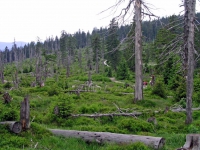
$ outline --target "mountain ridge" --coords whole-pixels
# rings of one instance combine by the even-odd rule
[[[13,44],[13,42],[0,42],[0,50],[4,51],[6,46],[7,46],[9,50],[12,48]],[[17,47],[23,46],[22,47],[26,44],[27,44],[27,42],[19,41],[14,42],[16,43]]]

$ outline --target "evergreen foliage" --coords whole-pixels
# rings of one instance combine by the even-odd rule
[[[122,59],[119,64],[119,67],[117,69],[117,79],[122,80],[130,79],[129,78],[129,73],[127,63],[126,64],[125,59]]]
[[[117,35],[118,23],[114,20],[116,19],[112,19],[110,23],[110,25],[108,31],[108,36],[106,40],[107,42],[107,48],[108,54],[105,56],[107,56],[107,60],[109,61],[112,68],[116,71],[117,69],[117,67],[120,61],[120,52],[118,48],[117,47],[119,43],[118,37]]]

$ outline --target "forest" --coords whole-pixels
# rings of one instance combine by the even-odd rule
[[[43,42],[38,37],[36,42],[32,41],[20,48],[14,41],[11,49],[6,48],[0,51],[0,92],[1,96],[0,109],[0,149],[5,150],[37,149],[46,150],[131,150],[151,150],[155,149],[168,150],[187,150],[191,149],[198,150],[200,146],[195,140],[199,141],[200,125],[200,64],[198,60],[200,51],[200,13],[193,14],[188,7],[184,15],[174,15],[141,22],[141,34],[137,21],[139,14],[135,13],[134,21],[130,24],[120,26],[116,17],[111,20],[108,28],[93,29],[92,33],[79,30],[72,34],[62,29],[60,37],[50,37]],[[195,15],[195,27],[186,22],[191,19],[191,15]],[[137,41],[138,34],[141,39]]]

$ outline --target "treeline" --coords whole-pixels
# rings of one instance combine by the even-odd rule
[[[91,37],[95,35],[94,34],[98,33],[100,36],[106,40],[108,36],[108,29],[106,28],[99,28],[101,29],[94,28],[92,32],[92,33],[81,31],[80,30],[74,33],[75,34],[70,34],[65,31],[63,31],[60,37],[56,36],[57,37],[50,37],[43,42],[43,46],[47,53],[56,52],[54,51],[60,50],[60,40],[62,36],[63,32],[65,32],[65,36],[72,36],[74,40],[74,46],[77,48],[83,48],[90,45],[91,43]],[[6,63],[12,62],[17,60],[16,56],[15,58],[16,53],[19,54],[23,55],[23,59],[30,58],[34,57],[35,50],[37,42],[32,41],[22,47],[18,47],[14,41],[12,48],[10,49],[9,50],[7,46],[3,51],[4,55],[3,61]],[[158,30],[161,26],[160,21],[158,20],[154,20],[152,21],[144,21],[142,26],[143,30],[143,35],[149,40],[147,41],[152,41],[155,37]],[[125,38],[131,27],[130,25],[125,25],[118,28],[117,31],[118,40],[120,41]],[[168,19],[169,18],[162,18],[161,21],[166,23]]]
[[[60,48],[66,45],[62,45],[62,38],[66,38],[64,39],[71,38],[72,43],[70,44],[73,44],[73,49],[78,49],[86,47],[91,47],[92,45],[92,39],[97,33],[99,37],[104,44],[104,49],[107,49],[107,52],[111,50],[107,47],[112,48],[108,46],[108,42],[110,34],[109,28],[99,28],[101,29],[94,28],[92,32],[92,33],[82,31],[78,31],[73,34],[67,33],[64,29],[61,33],[60,37],[56,36],[57,37],[50,37],[43,42],[42,42],[38,39],[40,43],[41,43],[43,48],[46,52],[47,54],[54,53],[63,49],[64,48]],[[18,47],[14,41],[12,48],[8,50],[7,46],[1,53],[1,60],[5,63],[13,62],[14,61],[18,61],[19,59],[23,59],[31,58],[35,57],[36,52],[37,42],[32,41],[22,47]],[[151,42],[155,40],[158,31],[167,24],[169,23],[169,18],[171,17],[163,17],[163,18],[151,20],[149,21],[143,21],[142,26],[142,32],[144,39],[145,42]],[[115,35],[118,41],[119,42],[123,40],[127,35],[131,28],[131,25],[125,25],[123,26],[117,27]],[[200,23],[200,13],[197,13],[197,19]]]

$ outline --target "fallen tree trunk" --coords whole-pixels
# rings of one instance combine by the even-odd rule
[[[176,150],[200,150],[200,134],[189,134],[187,135],[186,136],[186,141],[183,147]]]
[[[186,109],[182,108],[171,108],[170,110],[173,112],[186,112]],[[192,108],[192,111],[195,111],[200,110],[200,108]]]
[[[129,116],[134,117],[142,115],[144,113],[140,112],[127,113],[121,112],[123,113],[116,113],[100,114],[71,114],[72,117],[85,117],[94,118],[107,116],[107,117],[122,116]],[[171,108],[170,111],[175,112],[186,112],[186,109],[180,108]],[[200,108],[192,108],[192,111],[200,110]],[[164,111],[154,111],[154,113],[159,113]]]
[[[143,114],[140,112],[136,112],[134,113],[116,113],[102,114],[73,114],[70,116],[75,117],[82,117],[80,116],[87,117],[94,118],[108,116],[108,117],[119,116],[130,116],[135,117]]]
[[[148,146],[149,146],[155,149],[158,149],[163,147],[165,142],[164,138],[160,137],[143,136],[135,135],[120,134],[105,132],[94,132],[84,131],[68,130],[50,129],[49,129],[53,134],[62,136],[67,137],[81,138],[87,142],[97,142],[99,143],[112,142],[120,144],[127,143],[127,144],[137,142],[141,142]]]
[[[22,124],[20,122],[14,121],[7,121],[3,122],[0,122],[0,124],[7,125],[8,125],[10,130],[15,133],[20,133],[22,130]]]

